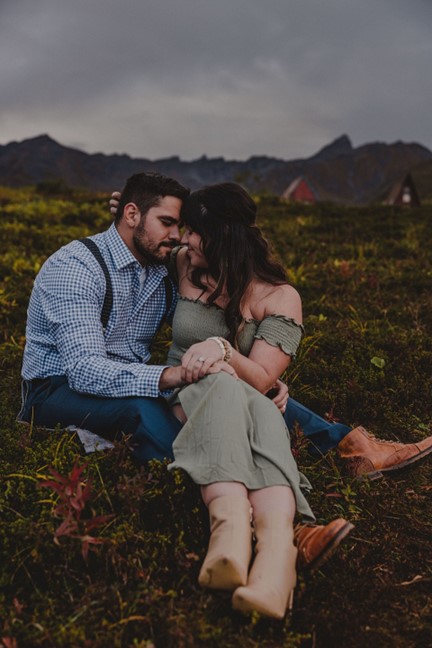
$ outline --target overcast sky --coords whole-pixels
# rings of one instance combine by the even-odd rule
[[[355,146],[374,141],[416,141],[432,149],[432,0],[0,0],[0,144],[48,133],[60,143],[90,152],[127,153],[135,157],[159,158],[178,154],[184,160],[202,156],[244,159],[256,154],[289,158],[310,156],[339,135],[347,133]]]

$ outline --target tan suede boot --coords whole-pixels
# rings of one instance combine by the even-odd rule
[[[294,529],[294,542],[298,550],[297,563],[297,567],[307,568],[313,570],[319,567],[332,555],[339,545],[342,540],[354,529],[354,525],[342,518],[338,518],[325,525],[318,525],[298,523]]]
[[[383,472],[388,472],[398,470],[415,462],[432,452],[432,436],[414,444],[405,444],[377,439],[363,427],[359,425],[344,437],[337,447],[338,454],[344,461],[348,473],[355,477],[367,477],[372,480],[381,477]]]
[[[296,564],[297,550],[293,543],[294,533],[292,523],[288,518],[286,514],[278,510],[270,510],[255,518],[255,533],[257,540],[255,551],[256,555],[251,569],[246,587],[240,587],[235,590],[232,600],[234,609],[247,613],[255,611],[276,619],[282,619],[286,613],[287,605],[291,609],[294,589],[296,582]]]
[[[233,496],[223,496],[215,499],[209,504],[210,524],[211,533],[208,551],[199,575],[199,582],[201,586],[216,589],[232,590],[241,585],[246,584],[252,549],[251,508],[249,500],[245,497]]]

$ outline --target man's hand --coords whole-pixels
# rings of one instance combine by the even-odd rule
[[[289,396],[288,387],[285,383],[278,379],[274,384],[271,389],[269,393],[271,392],[272,400],[281,412],[283,414],[285,411]]]
[[[109,202],[111,215],[112,214],[115,218],[117,211],[118,207],[121,196],[121,192],[115,191],[111,194],[111,198]]]
[[[186,382],[182,377],[182,366],[176,366],[174,367],[167,367],[162,373],[159,382],[159,390],[162,391],[173,389],[184,386]]]

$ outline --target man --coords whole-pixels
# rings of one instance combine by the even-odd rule
[[[171,250],[179,242],[180,208],[189,191],[174,180],[155,174],[136,174],[129,179],[124,189],[116,220],[107,231],[92,237],[106,265],[113,290],[112,308],[105,330],[102,325],[101,314],[107,288],[107,280],[99,261],[82,241],[74,241],[57,251],[46,261],[36,279],[29,304],[22,374],[23,380],[23,406],[19,419],[47,427],[77,425],[111,440],[120,430],[130,436],[135,458],[140,463],[172,456],[172,443],[181,426],[167,406],[163,397],[165,391],[184,384],[180,367],[146,365],[150,357],[150,346],[163,319],[174,311],[176,300],[175,292],[170,306],[166,283],[167,270],[165,266]]]

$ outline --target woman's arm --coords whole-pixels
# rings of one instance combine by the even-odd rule
[[[278,346],[274,346],[263,339],[256,339],[247,358],[235,350],[230,364],[234,367],[239,377],[255,387],[258,391],[265,393],[271,388],[276,380],[287,368],[291,361],[291,355],[287,354]],[[302,324],[302,307],[299,293],[291,286],[285,284],[274,288],[264,300],[264,317],[275,314],[291,319],[298,324]]]
[[[235,370],[238,376],[250,384],[262,393],[266,393],[274,384],[277,379],[287,368],[291,361],[291,355],[287,354],[278,346],[274,346],[263,340],[258,339],[254,342],[248,358],[234,349],[230,363]],[[302,312],[300,296],[294,288],[286,284],[274,288],[259,305],[263,314],[260,320],[269,315],[277,314],[293,320],[298,324],[302,324]],[[220,347],[211,340],[207,340],[191,346],[187,353],[183,356],[182,364],[185,370],[184,377],[189,381],[205,376],[213,361],[221,357]],[[197,360],[201,357],[205,357],[206,361],[202,364]]]

